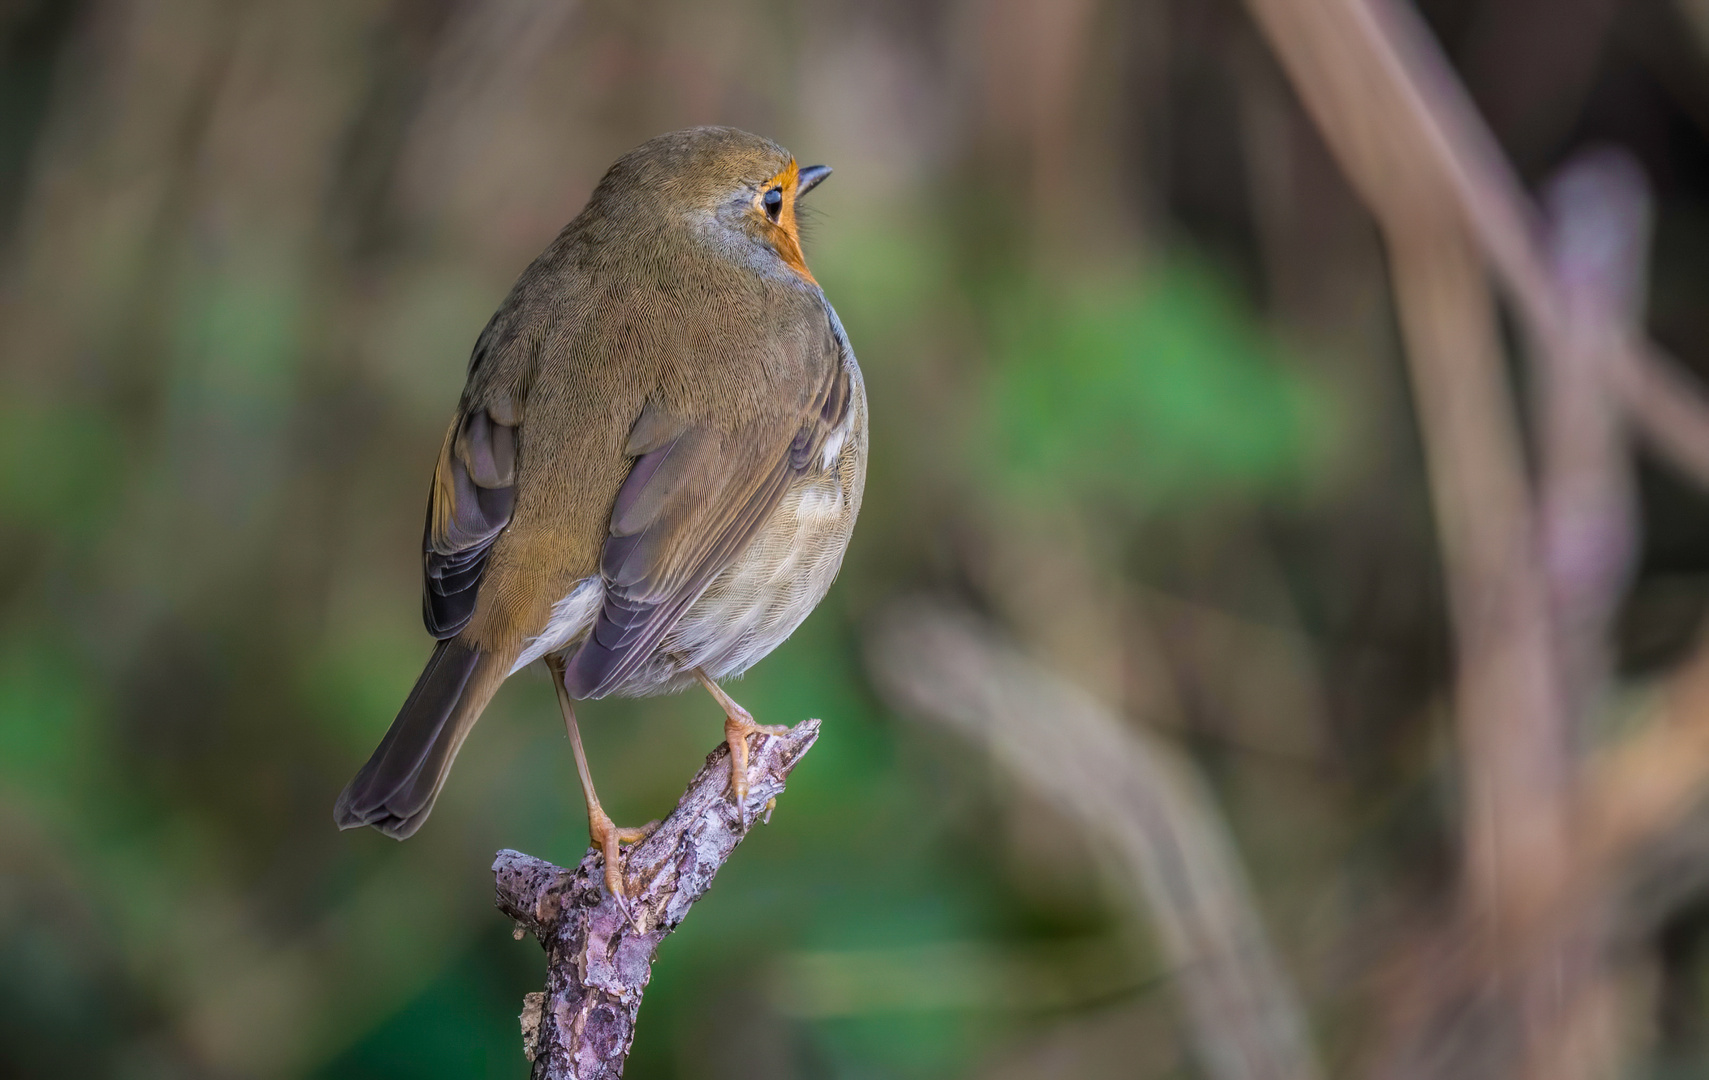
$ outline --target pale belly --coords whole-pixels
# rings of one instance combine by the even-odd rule
[[[740,674],[785,641],[826,595],[841,565],[855,514],[840,479],[834,471],[788,491],[745,555],[723,571],[666,636],[657,671],[651,663],[637,673],[636,683],[666,677],[668,682],[654,691],[625,685],[624,693],[666,692],[688,681],[682,674],[699,666],[716,680]]]

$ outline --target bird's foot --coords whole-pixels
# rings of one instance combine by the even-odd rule
[[[624,881],[621,845],[631,845],[647,838],[659,827],[660,822],[656,820],[637,828],[622,828],[615,825],[603,809],[596,807],[589,814],[589,832],[592,845],[599,848],[603,856],[605,885],[617,900],[626,918],[633,924],[634,920],[629,910],[627,892]]]
[[[785,734],[791,729],[781,725],[762,725],[754,722],[751,715],[739,706],[727,713],[725,727],[726,742],[729,748],[731,773],[730,788],[733,799],[739,811],[744,814],[749,788],[748,776],[749,754],[747,739],[751,735],[776,736]]]

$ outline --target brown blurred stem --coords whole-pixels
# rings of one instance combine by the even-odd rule
[[[1383,230],[1418,406],[1453,616],[1457,667],[1455,703],[1466,795],[1463,909],[1415,972],[1376,1072],[1384,1076],[1587,1076],[1605,1070],[1609,1019],[1597,916],[1601,883],[1587,869],[1609,866],[1585,812],[1608,804],[1583,795],[1575,746],[1582,721],[1604,694],[1608,626],[1629,572],[1636,528],[1623,426],[1628,421],[1678,465],[1709,481],[1709,415],[1702,398],[1636,330],[1647,247],[1647,194],[1633,164],[1607,155],[1576,162],[1553,187],[1548,229],[1416,12],[1394,0],[1249,0],[1250,7],[1321,131]],[[1513,303],[1535,362],[1541,442],[1536,490],[1528,482],[1486,271]]]
[[[1491,955],[1527,922],[1564,877],[1568,858],[1570,747],[1552,641],[1547,583],[1536,558],[1536,535],[1490,295],[1475,251],[1454,222],[1387,230],[1393,279],[1417,398],[1455,634],[1455,709],[1465,787],[1463,944],[1475,955]],[[1509,974],[1502,1003],[1512,1010],[1500,1023],[1524,1032],[1558,1032],[1547,976],[1538,964]],[[1426,1063],[1440,1052],[1429,1045],[1439,1038],[1433,1014],[1452,1007],[1462,987],[1453,980],[1427,988],[1421,1028],[1403,1032],[1394,1053],[1397,1075],[1438,1075]],[[1508,1051],[1491,1041],[1458,1066],[1467,1075],[1524,1075],[1511,1064],[1483,1063]],[[1519,1046],[1521,1060],[1543,1048]]]
[[[1423,432],[1456,638],[1456,705],[1468,782],[1467,861],[1472,902],[1500,923],[1526,906],[1522,895],[1539,873],[1558,875],[1564,841],[1565,739],[1554,723],[1559,710],[1557,679],[1548,638],[1547,591],[1533,550],[1534,525],[1492,304],[1475,251],[1453,223],[1390,232],[1391,266]]]
[[[1199,1064],[1212,1080],[1314,1080],[1321,1075],[1302,1008],[1276,957],[1236,850],[1216,804],[1190,762],[1160,738],[1128,724],[1085,691],[1030,660],[972,612],[926,599],[899,601],[873,621],[867,652],[868,667],[886,698],[902,709],[937,721],[980,744],[1085,832],[1110,845],[1131,891],[1141,898],[1181,992]]]
[[[549,957],[545,992],[528,995],[522,1016],[525,1053],[533,1063],[533,1080],[605,1080],[620,1077],[633,1041],[636,1018],[659,943],[681,923],[756,820],[769,820],[769,805],[783,791],[789,773],[816,741],[821,722],[808,719],[781,735],[757,737],[749,766],[750,791],[742,809],[730,802],[728,748],[722,743],[709,755],[671,815],[647,838],[626,853],[624,868],[632,924],[604,883],[603,859],[593,848],[575,869],[565,869],[513,850],[500,851],[493,865],[497,906],[539,941]]]
[[[1247,0],[1249,8],[1349,178],[1381,222],[1446,211],[1460,219],[1513,304],[1533,344],[1548,352],[1570,347],[1572,303],[1551,268],[1543,220],[1415,10],[1392,0]],[[1709,484],[1709,397],[1661,347],[1633,332],[1611,338],[1616,353],[1608,358],[1621,404],[1636,432],[1670,463],[1702,483]]]

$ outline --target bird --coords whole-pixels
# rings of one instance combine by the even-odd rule
[[[827,165],[804,166],[773,141],[732,127],[698,127],[657,136],[623,155],[605,173],[582,210],[522,273],[472,347],[464,388],[440,449],[429,491],[423,546],[423,619],[436,647],[384,738],[335,802],[335,824],[407,839],[425,822],[465,739],[503,681],[538,660],[549,670],[576,762],[592,843],[603,854],[605,885],[622,901],[621,849],[647,833],[614,825],[597,798],[574,710],[578,700],[670,694],[699,684],[723,710],[733,800],[741,808],[747,795],[748,740],[787,730],[759,724],[719,683],[741,674],[788,638],[825,596],[842,563],[864,495],[868,432],[865,383],[843,325],[804,260],[797,203],[832,173]]]

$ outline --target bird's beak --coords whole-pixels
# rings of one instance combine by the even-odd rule
[[[822,165],[805,166],[799,170],[796,197],[804,196],[829,176],[833,171],[830,166]]]

